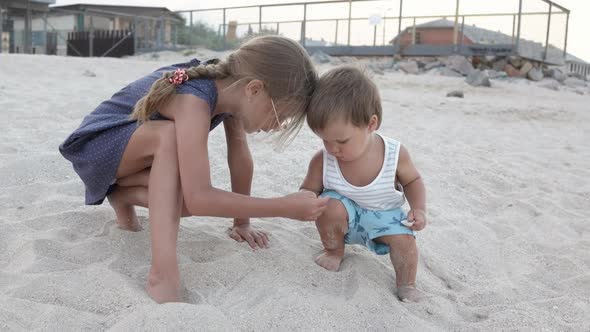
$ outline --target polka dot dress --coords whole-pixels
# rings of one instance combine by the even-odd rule
[[[81,124],[59,147],[60,153],[73,164],[74,169],[85,185],[85,204],[90,205],[101,205],[107,194],[114,190],[115,175],[126,146],[138,126],[138,122],[129,118],[137,101],[147,94],[153,82],[162,77],[163,72],[172,71],[178,68],[185,68],[200,64],[196,58],[188,62],[164,67],[130,84],[99,105],[95,110],[84,118]],[[209,104],[211,114],[214,110],[217,100],[217,91],[213,80],[207,79],[192,79],[177,87],[177,94],[192,94],[204,100]],[[210,130],[219,125],[229,114],[221,114],[213,117],[211,121]],[[166,120],[161,114],[156,114],[153,120]]]

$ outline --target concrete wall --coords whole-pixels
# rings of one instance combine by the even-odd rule
[[[114,24],[113,19],[109,18],[87,15],[84,19],[84,29],[82,29],[86,31],[90,30],[90,23],[92,20],[92,24],[94,28],[94,30],[111,30],[114,28]]]

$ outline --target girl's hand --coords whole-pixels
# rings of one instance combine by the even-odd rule
[[[413,222],[412,226],[408,227],[412,230],[415,231],[419,231],[425,228],[427,222],[426,218],[425,211],[420,209],[415,209],[417,210],[410,210],[407,217],[408,222]]]
[[[250,226],[250,224],[244,224],[240,225],[234,225],[229,231],[229,236],[238,242],[242,242],[246,241],[250,246],[251,248],[255,250],[259,248],[268,248],[269,239],[267,233],[262,231],[257,230]]]
[[[284,216],[288,218],[304,221],[315,221],[318,217],[322,215],[328,204],[329,199],[328,197],[322,198],[318,198],[314,192],[304,190],[299,192],[290,194],[281,198],[281,204],[285,204],[285,210],[286,212]]]

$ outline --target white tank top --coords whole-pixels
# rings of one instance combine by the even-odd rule
[[[328,153],[326,149],[323,150],[323,184],[325,189],[329,190],[333,190],[354,201],[361,207],[371,210],[389,210],[399,208],[405,203],[405,199],[402,186],[400,184],[396,189],[395,179],[401,143],[397,141],[378,134],[383,140],[385,147],[385,154],[382,167],[378,175],[370,184],[360,187],[350,184],[343,176],[336,157]]]

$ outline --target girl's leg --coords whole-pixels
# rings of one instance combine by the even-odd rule
[[[337,271],[339,268],[344,255],[344,237],[348,229],[348,217],[346,209],[342,203],[335,199],[330,199],[326,211],[316,220],[316,225],[325,249],[323,253],[316,257],[315,262],[326,269],[332,271]]]
[[[390,258],[396,274],[396,284],[398,291],[398,298],[402,301],[409,301],[414,302],[418,301],[420,297],[420,293],[416,288],[416,279],[418,260],[418,252],[414,236],[406,234],[392,235],[385,236],[375,239],[376,242],[387,244],[390,248]]]
[[[125,178],[143,172],[146,168],[151,167],[148,184],[150,189],[148,196],[152,251],[152,264],[148,279],[147,292],[157,303],[179,301],[179,276],[176,252],[178,229],[183,202],[181,192],[177,152],[175,127],[173,121],[151,121],[141,125],[132,136],[126,148],[117,172],[117,179]],[[124,206],[117,201],[122,195],[113,195],[114,206]],[[141,198],[141,193],[136,197]]]
[[[150,169],[148,168],[138,173],[117,180],[117,184],[118,186],[114,192],[109,196],[109,200],[112,200],[124,207],[128,207],[133,208],[133,206],[139,206],[147,208],[149,207],[148,194],[149,196],[149,181]],[[186,217],[190,216],[185,204],[183,204],[182,217]],[[119,227],[128,230],[128,228],[122,227],[120,220],[119,221]],[[140,228],[137,230],[142,230],[138,222],[137,224]]]
[[[131,231],[140,231],[142,228],[137,219],[134,206],[136,205],[146,207],[148,203],[147,189],[149,178],[149,170],[148,169],[117,180],[117,187],[108,197],[108,201],[115,211],[119,228]],[[137,190],[131,190],[131,188],[135,188]]]

